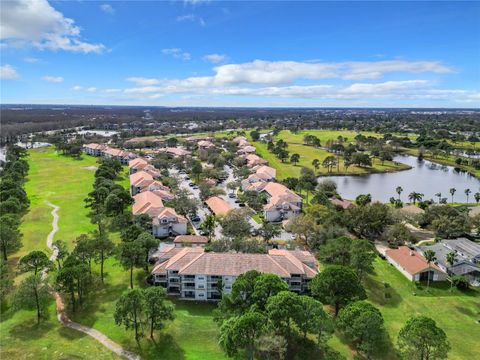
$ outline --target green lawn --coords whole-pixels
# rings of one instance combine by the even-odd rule
[[[84,207],[84,198],[91,191],[95,173],[85,167],[95,166],[97,159],[86,155],[80,160],[58,155],[53,148],[43,148],[29,151],[30,171],[26,189],[31,202],[30,212],[24,217],[22,228],[24,235],[23,248],[8,261],[12,267],[21,256],[34,249],[46,250],[46,236],[51,230],[51,208],[46,205],[47,200],[59,206],[59,225],[60,229],[54,239],[64,239],[72,246],[76,236],[94,229],[87,216],[88,211]],[[104,331],[106,335],[147,359],[225,359],[217,343],[218,328],[212,319],[211,311],[214,305],[179,302],[176,305],[176,320],[163,331],[156,344],[146,339],[142,340],[141,349],[137,347],[131,332],[114,325],[113,314],[116,300],[128,286],[128,274],[114,259],[110,259],[106,265],[107,278],[105,287],[101,288],[91,296],[86,307],[72,317],[77,321]],[[116,355],[91,338],[80,333],[60,326],[55,315],[53,300],[49,310],[49,319],[36,326],[35,312],[31,311],[14,312],[12,308],[1,314],[0,331],[1,346],[0,358],[64,359],[69,358],[94,359],[118,359]],[[136,286],[144,284],[145,274],[140,269],[136,273]],[[128,187],[127,173],[119,183]],[[119,234],[115,233],[110,236],[115,241],[119,241]]]
[[[213,322],[212,313],[215,304],[173,300],[176,308],[175,313],[176,319],[167,325],[165,329],[156,335],[156,343],[145,337],[140,342],[140,348],[136,343],[132,331],[127,331],[122,327],[115,325],[113,316],[115,309],[115,302],[122,293],[128,289],[129,279],[129,274],[121,268],[115,260],[111,258],[106,266],[108,274],[105,288],[95,294],[95,298],[90,300],[88,305],[76,314],[72,315],[72,319],[97,329],[105,333],[113,340],[119,343],[126,348],[141,355],[145,359],[163,359],[167,360],[186,359],[198,360],[205,359],[225,359],[224,354],[218,345],[218,326]],[[146,274],[141,270],[137,270],[136,273],[134,286],[146,286],[144,281]]]
[[[301,131],[295,134],[289,131],[283,130],[277,135],[276,140],[282,139],[288,143],[288,150],[290,154],[298,153],[300,156],[300,161],[296,166],[289,162],[282,163],[275,155],[269,152],[265,143],[261,142],[252,142],[256,149],[258,155],[268,161],[270,166],[274,167],[277,171],[277,178],[281,180],[287,177],[298,177],[300,174],[301,167],[307,167],[313,169],[312,162],[315,158],[321,162],[328,156],[333,155],[324,149],[304,145],[303,140],[304,135],[308,134],[317,136],[320,140],[323,147],[328,140],[336,140],[339,135],[347,138],[350,143],[358,133],[353,131],[341,130],[337,131],[325,130],[315,130]],[[331,175],[344,174],[365,174],[375,172],[389,172],[408,169],[408,166],[387,161],[382,165],[378,159],[375,159],[372,167],[368,168],[353,166],[348,167],[347,172],[343,164],[343,160],[340,156],[340,166],[337,173],[337,168],[333,169]],[[329,175],[326,168],[320,167],[318,171],[318,175]],[[363,135],[380,137],[382,134],[370,132],[362,132]]]
[[[84,206],[83,200],[92,187],[93,177],[94,172],[84,168],[95,165],[96,159],[85,155],[81,161],[57,155],[53,148],[44,148],[29,151],[29,160],[30,169],[26,188],[31,204],[29,213],[25,216],[21,229],[24,235],[22,249],[9,258],[9,264],[14,272],[14,267],[20,257],[32,250],[38,249],[47,251],[46,242],[46,236],[51,230],[52,217],[50,213],[52,209],[46,205],[47,200],[61,207],[59,213],[60,218],[59,223],[60,229],[55,238],[65,240],[71,245],[77,235],[94,229],[86,216],[87,212]],[[5,359],[23,358],[42,359],[64,359],[68,358],[91,359],[118,359],[116,355],[91,338],[76,331],[65,328],[59,324],[55,314],[53,299],[49,309],[49,319],[37,326],[35,311],[20,311],[16,312],[10,309],[1,314],[0,331],[0,358]],[[22,277],[18,275],[16,282]]]
[[[472,291],[466,294],[460,292],[455,289],[451,292],[447,283],[438,284],[432,284],[428,293],[425,288],[418,289],[397,270],[387,262],[378,258],[375,263],[375,273],[366,279],[366,287],[369,300],[380,309],[385,320],[386,327],[390,335],[392,342],[396,343],[398,333],[410,316],[415,315],[424,315],[433,318],[446,333],[451,344],[452,348],[448,359],[469,359],[478,358],[479,350],[478,339],[480,339],[480,327],[477,321],[480,317],[480,291]],[[385,292],[390,293],[391,298],[385,298]],[[384,284],[385,282],[390,285],[387,289]]]

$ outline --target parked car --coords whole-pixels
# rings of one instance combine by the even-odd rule
[[[195,183],[191,182],[189,184],[190,188],[191,187],[195,186]]]
[[[239,204],[241,201],[238,199],[237,198],[234,202],[237,204]]]
[[[231,198],[235,198],[235,193],[229,193],[228,197]]]
[[[245,207],[246,206],[245,203],[240,203],[242,202],[238,203],[239,207]]]
[[[191,221],[193,222],[197,222],[201,221],[201,219],[198,215],[196,216],[191,217]]]

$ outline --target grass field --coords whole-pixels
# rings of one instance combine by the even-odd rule
[[[88,218],[83,200],[91,190],[94,178],[94,171],[85,168],[96,165],[96,158],[88,156],[78,160],[58,155],[52,147],[29,151],[30,171],[26,189],[31,202],[30,212],[24,217],[22,228],[24,234],[23,247],[18,253],[11,257],[10,264],[14,265],[20,257],[34,249],[46,250],[46,235],[51,231],[51,208],[46,205],[47,200],[59,206],[59,225],[60,229],[54,239],[65,239],[71,246],[77,236],[94,229]],[[73,318],[81,323],[95,327],[131,350],[142,354],[144,359],[223,359],[224,355],[217,345],[217,326],[213,322],[211,312],[212,304],[177,303],[176,320],[165,329],[156,344],[144,339],[139,349],[130,331],[126,331],[114,324],[113,315],[116,300],[128,287],[128,273],[121,268],[113,258],[106,263],[107,285],[94,294],[89,300],[89,305]],[[49,308],[49,319],[37,326],[34,311],[14,311],[10,309],[1,314],[0,331],[1,346],[0,358],[64,359],[68,358],[89,359],[118,359],[116,355],[91,338],[80,333],[60,326],[56,318],[53,300]],[[136,286],[144,285],[145,274],[140,269],[136,273]],[[118,183],[128,186],[128,177]],[[118,234],[112,234],[112,239],[118,242]]]
[[[377,258],[375,265],[375,273],[366,279],[366,287],[369,300],[380,309],[385,320],[386,327],[390,335],[392,342],[396,343],[398,333],[410,316],[415,315],[423,315],[433,318],[446,333],[453,349],[449,354],[449,359],[471,359],[478,358],[479,350],[478,339],[480,339],[480,327],[477,321],[480,317],[480,294],[478,290],[464,294],[455,289],[451,292],[448,284],[444,283],[440,285],[432,284],[428,292],[424,289],[417,289],[414,284],[410,282],[398,271],[386,261]],[[391,298],[385,299],[385,291],[391,293]],[[389,283],[389,288],[385,287],[384,283]]]
[[[30,168],[26,189],[31,204],[29,213],[25,216],[21,229],[24,235],[22,249],[9,258],[9,265],[13,268],[19,258],[34,249],[47,250],[46,243],[46,236],[51,230],[52,217],[50,213],[52,209],[46,205],[47,200],[60,206],[59,214],[60,218],[59,222],[60,230],[57,234],[56,239],[63,239],[71,245],[76,236],[93,229],[87,217],[87,212],[84,208],[83,200],[92,187],[94,171],[85,169],[85,167],[94,166],[96,162],[95,158],[85,156],[81,161],[57,155],[52,148],[43,148],[29,151],[29,160]],[[36,326],[35,311],[22,311],[14,312],[12,308],[1,314],[0,331],[0,359],[24,359],[28,358],[37,359],[64,359],[68,358],[89,359],[118,359],[116,355],[88,336],[61,326],[56,318],[53,299],[49,308],[49,319]]]
[[[336,140],[339,135],[345,137],[351,142],[358,133],[353,131],[310,130],[308,131],[301,131],[295,134],[284,130],[279,133],[275,140],[282,139],[288,143],[288,150],[290,154],[298,153],[300,156],[300,161],[296,166],[288,162],[282,163],[275,155],[268,151],[266,143],[260,142],[252,142],[256,149],[258,155],[268,161],[270,166],[274,167],[277,171],[277,178],[281,180],[287,177],[298,177],[300,174],[301,167],[307,167],[313,169],[312,162],[315,158],[321,162],[328,156],[333,155],[324,149],[304,145],[303,140],[304,135],[308,134],[317,136],[320,140],[323,147],[328,140]],[[364,174],[378,172],[390,172],[408,169],[407,165],[399,164],[395,164],[386,160],[383,166],[377,158],[371,168],[349,166],[346,172],[343,163],[343,159],[340,159],[340,166],[337,173],[337,168],[333,169],[331,175],[344,174]],[[326,168],[321,167],[317,170],[319,175],[329,175]],[[363,135],[380,137],[382,134],[367,132],[362,132]]]

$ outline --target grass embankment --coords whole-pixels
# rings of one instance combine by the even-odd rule
[[[96,158],[86,156],[81,160],[58,156],[52,148],[43,148],[29,151],[28,161],[30,166],[26,190],[31,203],[29,214],[25,215],[21,230],[24,234],[23,247],[9,258],[9,264],[12,274],[16,271],[15,265],[20,257],[33,250],[42,250],[47,251],[46,238],[51,229],[52,218],[51,213],[52,208],[47,205],[47,200],[61,207],[58,213],[60,217],[59,223],[60,229],[55,238],[66,240],[71,246],[76,236],[94,229],[87,217],[87,211],[84,207],[83,199],[91,189],[94,171],[85,168],[96,164]],[[11,309],[1,314],[0,331],[0,358],[9,359],[19,358],[50,359],[78,358],[85,359],[118,359],[116,355],[88,336],[60,325],[56,317],[53,299],[49,307],[49,319],[42,322],[40,326],[36,326],[36,312],[23,310],[15,312]],[[16,282],[22,278],[18,275]]]
[[[480,293],[477,289],[464,294],[456,289],[450,290],[449,283],[431,284],[428,292],[425,285],[419,289],[386,261],[377,258],[375,262],[375,272],[366,278],[365,283],[369,300],[380,309],[385,320],[385,324],[392,341],[396,343],[399,330],[401,329],[409,317],[415,315],[423,315],[433,318],[446,333],[452,347],[448,359],[472,359],[478,357],[478,339],[480,339],[480,327],[477,322],[480,317]],[[392,297],[386,298],[385,293],[389,293]],[[385,287],[386,282],[389,286]]]
[[[341,130],[337,131],[327,130],[315,130],[301,131],[295,134],[284,130],[279,133],[275,139],[276,141],[283,139],[288,145],[287,149],[291,155],[297,152],[300,156],[300,161],[296,166],[288,161],[283,163],[275,155],[268,151],[267,144],[259,141],[252,143],[256,148],[258,155],[268,161],[270,166],[274,167],[277,171],[277,178],[281,180],[288,177],[298,177],[300,174],[301,167],[307,167],[313,169],[312,160],[317,159],[322,163],[327,156],[335,155],[322,148],[315,148],[311,146],[304,145],[303,138],[306,134],[317,136],[320,140],[323,148],[328,140],[337,140],[338,136],[346,137],[348,142],[352,142],[358,133],[353,131]],[[359,175],[371,173],[391,172],[409,169],[407,165],[386,161],[382,164],[378,159],[374,159],[372,167],[360,167],[352,165],[345,169],[344,164],[343,157],[340,156],[340,165],[337,172],[337,166],[329,174],[327,169],[322,166],[316,171],[318,175]],[[384,135],[371,132],[362,132],[362,135],[380,137]]]
[[[106,286],[100,289],[89,298],[86,307],[72,317],[76,321],[98,329],[117,342],[146,359],[223,359],[224,356],[217,343],[217,327],[212,318],[212,304],[176,303],[176,320],[162,331],[156,343],[143,339],[139,349],[133,338],[133,333],[115,325],[113,317],[116,301],[122,293],[128,289],[128,273],[113,259],[109,259],[106,265]],[[51,208],[46,205],[47,201],[60,206],[59,215],[59,225],[60,229],[55,238],[67,241],[72,248],[76,236],[94,229],[87,215],[88,211],[84,207],[84,199],[91,190],[94,179],[94,171],[85,168],[96,165],[96,158],[85,155],[81,161],[59,155],[51,148],[31,150],[29,160],[30,166],[29,179],[26,187],[31,203],[30,211],[25,217],[22,226],[24,247],[12,257],[12,265],[21,256],[34,249],[46,250],[46,236],[51,230]],[[49,308],[49,319],[36,326],[35,311],[8,311],[2,315],[0,326],[0,335],[1,343],[0,358],[25,358],[48,359],[73,358],[92,359],[118,359],[116,355],[88,336],[61,326],[56,318],[53,300]],[[145,273],[139,269],[136,273],[135,286],[144,286]],[[125,176],[119,183],[128,187],[128,180]],[[111,234],[112,240],[119,241],[119,234]]]

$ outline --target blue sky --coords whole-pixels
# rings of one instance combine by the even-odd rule
[[[180,106],[315,106],[480,107],[480,2],[249,2],[245,1],[229,2],[201,1],[129,2],[20,0],[1,3],[1,103],[100,104]]]

